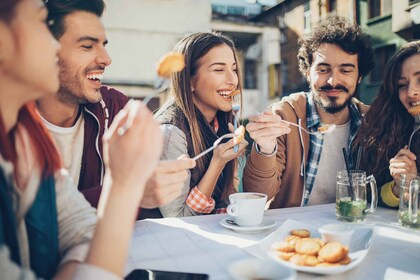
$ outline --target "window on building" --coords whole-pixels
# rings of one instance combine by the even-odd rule
[[[396,46],[394,45],[388,45],[383,47],[377,48],[375,50],[375,66],[372,70],[370,74],[369,82],[371,83],[375,83],[382,82],[382,81],[384,77],[384,73],[386,64],[391,57],[395,52],[396,50]]]
[[[337,7],[337,0],[328,0],[327,3],[327,11],[330,13],[336,11]]]
[[[257,64],[256,60],[245,59],[244,75],[245,79],[244,80],[244,85],[245,89],[256,89],[257,87]]]
[[[288,42],[287,30],[287,26],[286,21],[285,22],[284,16],[279,16],[278,19],[278,24],[280,32],[280,43],[283,44]]]
[[[368,0],[368,2],[369,18],[373,18],[386,15],[391,14],[392,10],[392,0]]]
[[[305,33],[309,33],[311,29],[311,20],[310,3],[308,2],[307,1],[304,5],[304,31]]]

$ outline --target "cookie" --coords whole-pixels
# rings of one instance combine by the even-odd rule
[[[344,265],[346,265],[350,263],[351,262],[351,258],[348,256],[347,256],[339,262],[339,264]]]
[[[295,229],[291,230],[290,234],[294,236],[297,236],[302,238],[306,238],[310,237],[310,231],[306,229]]]
[[[305,261],[306,255],[299,254],[295,254],[288,260],[291,262],[297,265],[303,265],[301,266],[305,265]]]
[[[287,242],[283,241],[281,242],[276,242],[272,244],[271,248],[274,250],[284,252],[290,253],[291,252],[295,252],[295,249],[293,245]]]
[[[320,244],[316,241],[312,239],[308,238],[303,238],[298,241],[295,246],[295,251],[300,254],[302,254],[316,256],[318,252],[321,248]]]
[[[320,263],[316,256],[313,256],[307,255],[304,260],[304,265],[307,266],[315,266],[319,264]]]
[[[277,253],[277,257],[283,260],[288,261],[289,261],[292,256],[296,254],[293,252],[284,252],[278,251]]]
[[[242,125],[240,126],[236,129],[234,133],[235,135],[233,139],[233,141],[235,145],[240,143],[244,138],[245,132],[245,127]]]
[[[335,266],[339,266],[341,264],[337,263],[331,263],[325,262],[321,262],[316,265],[318,267]]]
[[[319,238],[310,238],[315,241],[322,247],[326,244],[326,242]]]
[[[329,242],[319,250],[318,255],[320,259],[320,260],[332,263],[335,263],[340,261],[346,257],[348,250],[338,242]]]
[[[292,236],[287,236],[285,239],[285,241],[291,243],[289,244],[295,245],[301,238],[297,236],[294,236],[290,235]]]

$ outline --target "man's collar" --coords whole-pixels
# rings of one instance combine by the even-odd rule
[[[314,93],[310,92],[306,94],[307,104],[307,127],[310,128],[315,127],[316,129],[321,122],[321,120],[317,112],[316,107],[314,101],[313,94]]]

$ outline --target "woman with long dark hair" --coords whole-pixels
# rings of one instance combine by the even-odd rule
[[[164,132],[164,140],[163,159],[175,159],[184,153],[193,157],[213,145],[214,141],[223,135],[232,132],[233,115],[232,110],[232,94],[241,90],[238,60],[233,42],[228,38],[220,34],[212,33],[195,33],[184,38],[175,46],[174,51],[184,54],[185,60],[185,69],[172,75],[172,85],[169,99],[155,115],[156,119],[161,122],[161,127]],[[238,152],[234,151],[234,142],[232,138],[227,142],[219,145],[214,151],[197,160],[197,166],[191,171],[191,175],[181,193],[172,203],[159,208],[163,216],[184,216],[205,214],[221,212],[226,208],[228,195],[237,191],[237,158],[244,152],[247,142],[243,139],[239,144]]]
[[[390,60],[387,65],[383,82],[379,92],[365,118],[353,146],[355,158],[361,148],[360,170],[364,170],[369,174],[374,174],[380,189],[379,205],[390,207],[398,207],[399,188],[398,182],[402,174],[417,173],[420,168],[420,132],[413,134],[410,147],[407,147],[415,125],[415,116],[420,114],[420,41],[414,41],[404,45]]]
[[[60,157],[34,106],[34,100],[48,94],[55,94],[59,88],[57,54],[59,47],[47,28],[47,11],[42,0],[0,0],[0,270],[2,279],[68,279],[118,279],[123,276],[126,257],[135,219],[146,183],[157,165],[161,153],[162,135],[150,111],[138,103],[132,103],[117,116],[104,138],[104,154],[107,167],[107,177],[96,218],[95,211],[77,190],[67,173],[61,170]],[[115,132],[126,122],[132,125],[123,136]],[[137,145],[139,138],[143,145]]]

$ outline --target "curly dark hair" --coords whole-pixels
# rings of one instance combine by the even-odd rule
[[[404,45],[389,61],[386,67],[385,75],[379,92],[366,115],[356,138],[353,144],[353,153],[357,147],[362,147],[364,162],[369,166],[364,166],[365,170],[371,173],[379,173],[388,167],[389,160],[397,154],[399,150],[407,144],[413,128],[414,122],[413,116],[409,114],[399,98],[398,78],[400,78],[402,65],[407,58],[420,53],[420,41],[414,41]],[[420,139],[417,132],[417,137],[414,137],[411,146],[412,152],[420,157]],[[420,161],[417,159],[417,169],[420,170]]]
[[[360,26],[351,23],[347,18],[338,16],[329,16],[324,20],[309,34],[300,38],[298,42],[299,49],[297,57],[299,62],[299,70],[304,77],[308,77],[309,72],[313,59],[313,54],[319,47],[321,45],[326,43],[338,45],[341,49],[350,54],[358,54],[358,61],[359,77],[363,77],[369,73],[374,67],[374,53],[371,43],[370,36],[364,33]]]
[[[88,12],[96,15],[99,17],[101,17],[105,9],[105,4],[103,0],[48,0],[45,4],[48,10],[48,21],[49,29],[56,39],[58,39],[64,34],[65,30],[65,26],[64,21],[66,16],[74,12],[81,11]]]

